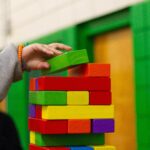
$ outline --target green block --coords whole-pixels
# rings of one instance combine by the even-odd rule
[[[150,126],[150,118],[149,120],[150,116],[140,116],[142,117],[138,117],[137,120],[137,138],[138,144],[143,145],[150,145],[150,134],[149,130]]]
[[[147,79],[146,78],[147,74],[146,76],[147,72],[147,64],[146,60],[136,60],[135,63],[135,82],[136,86],[141,87],[141,86],[144,87],[147,85]]]
[[[42,72],[44,75],[57,72],[62,71],[68,68],[69,67],[70,67],[81,64],[86,63],[88,63],[89,62],[88,55],[86,51],[86,49],[82,49],[84,50],[78,50],[74,51],[66,52],[61,55],[55,57],[48,60],[48,62],[50,65],[50,69],[42,71]]]
[[[104,134],[79,134],[81,135],[74,134],[58,135],[44,135],[37,133],[35,135],[35,144],[39,146],[79,146],[83,145],[81,146],[88,145],[103,145],[104,143]]]
[[[67,56],[69,64],[69,66],[72,66],[81,64],[89,62],[89,61],[86,49],[82,50],[80,50],[69,52]]]
[[[67,105],[67,92],[65,91],[35,91],[37,92],[33,91],[30,91],[29,94],[29,101],[31,104],[46,105]]]
[[[137,31],[139,32],[134,32],[133,37],[134,52],[135,59],[144,58],[146,57],[147,53],[146,41],[147,31]]]

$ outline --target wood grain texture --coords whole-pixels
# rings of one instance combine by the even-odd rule
[[[117,150],[125,150],[129,149],[136,150],[136,141],[135,110],[134,84],[133,69],[133,62],[132,41],[132,34],[130,29],[128,28],[124,28],[119,30],[118,30],[101,35],[96,37],[94,41],[94,50],[95,62],[98,63],[109,63],[111,66],[111,73],[112,95],[112,102],[115,106],[115,133],[113,134],[106,134],[106,144],[117,146],[116,147]]]

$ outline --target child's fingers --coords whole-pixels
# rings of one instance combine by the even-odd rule
[[[50,51],[53,51],[55,55],[59,55],[63,53],[59,50],[54,49],[53,47],[49,46]]]
[[[54,44],[45,45],[47,44],[36,44],[32,45],[33,49],[35,52],[39,52],[43,54],[44,54],[45,57],[50,57],[62,54],[62,52],[58,49],[65,50],[71,50],[71,47],[70,47],[66,45],[57,43],[52,43]]]
[[[37,66],[37,70],[42,70],[47,69],[51,66],[46,62],[39,62],[39,64]]]
[[[54,56],[62,54],[62,52],[58,50],[57,50],[52,47],[48,45],[43,45],[47,50],[52,52],[54,53],[50,56]]]
[[[34,46],[34,51],[36,52],[40,52],[47,56],[55,55],[54,54],[54,52],[49,50],[48,46],[46,46],[43,44],[37,44],[35,45]]]
[[[64,44],[58,43],[53,43],[48,45],[51,46],[56,49],[67,50],[71,50],[71,47]]]

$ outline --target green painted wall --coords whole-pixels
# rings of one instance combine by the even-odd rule
[[[137,124],[137,138],[138,150],[149,150],[150,146],[150,134],[149,130],[150,124],[150,77],[150,0],[145,2],[134,5],[131,9],[131,26],[133,33],[134,50],[135,68],[135,85],[136,91],[135,89],[136,95],[136,104]]]
[[[10,115],[13,119],[19,132],[20,139],[22,144],[22,147],[26,150],[28,149],[28,145],[27,144],[29,141],[27,129],[28,127],[27,123],[28,113],[28,73],[25,73],[23,77],[23,80],[15,83],[12,85],[9,91],[7,99],[7,110]]]

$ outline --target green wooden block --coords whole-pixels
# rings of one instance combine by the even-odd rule
[[[29,96],[29,101],[31,104],[46,105],[67,105],[67,92],[65,91],[30,91]]]
[[[69,66],[72,66],[81,64],[89,62],[89,61],[86,49],[82,50],[80,50],[69,52],[67,56],[68,60]]]
[[[82,49],[84,50],[78,50],[74,51],[66,52],[61,55],[55,57],[48,60],[48,62],[50,65],[50,69],[42,71],[43,75],[44,75],[57,72],[62,71],[68,68],[69,67],[70,67],[81,64],[86,63],[90,62],[89,61],[88,56],[86,50],[87,49]]]
[[[68,67],[69,64],[68,63],[67,55],[66,54],[68,53],[63,53],[65,54],[60,55],[48,60],[48,62],[50,65],[50,70],[44,71],[47,72],[47,71],[52,73],[53,72],[64,69],[64,68]]]
[[[104,143],[104,134],[79,134],[81,135],[74,134],[58,135],[44,135],[37,133],[35,133],[35,144],[39,146],[79,146],[83,145],[81,146],[88,145],[103,145]]]

